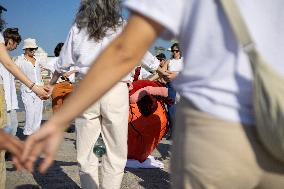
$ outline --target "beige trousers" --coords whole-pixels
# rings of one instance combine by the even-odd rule
[[[82,188],[87,189],[103,188],[104,189],[119,189],[121,184],[127,159],[127,143],[129,100],[128,95],[128,89],[126,83],[120,82],[114,87],[95,104],[91,107],[80,117],[76,119],[77,145],[77,157],[80,167],[80,176]],[[102,176],[101,185],[99,184],[98,173],[98,159],[93,152],[93,148],[98,138],[101,132],[106,148],[106,153],[102,158]]]
[[[0,85],[0,129],[3,129],[4,126],[6,121],[6,106],[4,94],[3,85]],[[3,189],[5,188],[6,176],[6,172],[5,155],[5,151],[1,150],[0,153],[0,188]]]
[[[257,137],[255,127],[251,126],[245,126],[240,124],[219,119],[205,113],[199,111],[195,108],[186,100],[182,99],[177,111],[177,123],[174,132],[174,137],[172,151],[173,154],[171,164],[171,168],[173,176],[173,184],[172,188],[177,189],[269,189],[284,189],[284,165],[274,159],[264,150]]]

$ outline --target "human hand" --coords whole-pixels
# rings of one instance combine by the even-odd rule
[[[69,71],[63,74],[63,76],[68,78],[68,77],[74,73],[78,72],[78,70],[71,70],[73,71]]]
[[[54,88],[55,86],[56,85],[49,84],[44,87],[46,87],[48,91],[48,95],[51,96]]]
[[[60,125],[55,124],[50,121],[49,121],[43,125],[37,132],[30,136],[29,136],[25,142],[24,147],[23,154],[21,158],[21,163],[28,171],[32,172],[33,170],[34,164],[40,155],[44,155],[45,159],[44,160],[41,164],[38,170],[42,173],[46,172],[46,171],[51,165],[54,159],[59,147],[62,140],[63,140],[64,130]]]
[[[17,169],[20,170],[22,169],[22,167],[20,163],[20,159],[22,155],[22,151],[24,147],[23,142],[22,142],[15,137],[7,134],[1,129],[0,132],[0,150],[6,150],[10,152],[13,156],[13,162]]]
[[[163,73],[163,78],[168,82],[172,81],[177,75],[177,72],[174,72],[166,70],[164,74]]]
[[[41,86],[35,85],[32,89],[32,90],[40,99],[45,100],[49,98],[49,88],[48,88],[45,86]]]

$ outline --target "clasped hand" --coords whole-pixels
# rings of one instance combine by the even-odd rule
[[[44,173],[50,167],[55,157],[57,151],[63,138],[64,130],[61,129],[62,127],[57,126],[49,121],[44,125],[35,133],[29,136],[25,142],[21,141],[15,137],[7,134],[2,130],[0,130],[0,150],[5,150],[9,151],[12,155],[12,159],[13,163],[18,170],[27,170],[32,172],[34,168],[34,164],[38,158],[43,154],[44,158],[39,168],[39,172]]]

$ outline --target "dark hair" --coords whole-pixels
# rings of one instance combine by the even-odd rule
[[[61,42],[57,44],[54,50],[54,54],[57,58],[59,56],[62,48],[64,44],[64,43]]]
[[[90,39],[95,39],[93,40],[98,41],[102,39],[106,36],[106,32],[110,29],[116,30],[119,25],[120,27],[123,23],[120,6],[119,0],[81,0],[81,3],[78,11],[76,15],[75,22],[77,26],[80,30],[83,28],[87,28],[87,29]]]
[[[166,59],[166,57],[164,53],[161,53],[155,56],[157,57],[155,58],[160,59]]]
[[[5,41],[5,45],[9,44],[8,43],[8,40],[11,39],[15,42],[19,43],[18,44],[20,43],[22,39],[18,31],[20,30],[17,28],[8,28],[4,30],[3,35]]]
[[[182,57],[182,53],[180,49],[179,43],[176,43],[172,44],[171,48],[171,52],[175,46],[180,52],[180,59]],[[173,56],[172,54],[172,58],[175,58]]]

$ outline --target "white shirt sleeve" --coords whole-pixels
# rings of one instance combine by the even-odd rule
[[[164,38],[169,39],[176,35],[180,32],[182,25],[185,6],[187,6],[191,3],[187,2],[193,0],[175,0],[177,1],[169,0],[128,0],[123,4],[131,11],[137,12],[157,22],[166,28],[166,29],[162,35]]]
[[[146,70],[150,72],[153,72],[157,70],[159,66],[160,63],[159,60],[148,51],[147,51],[142,60],[141,61],[141,66]]]
[[[2,33],[0,33],[0,43],[6,44],[5,43]]]
[[[69,71],[71,66],[74,66],[75,64],[75,59],[73,51],[73,46],[74,38],[76,34],[74,30],[76,30],[75,29],[74,25],[70,30],[67,38],[64,44],[60,53],[59,59],[58,60],[54,66],[55,70],[60,73]]]

